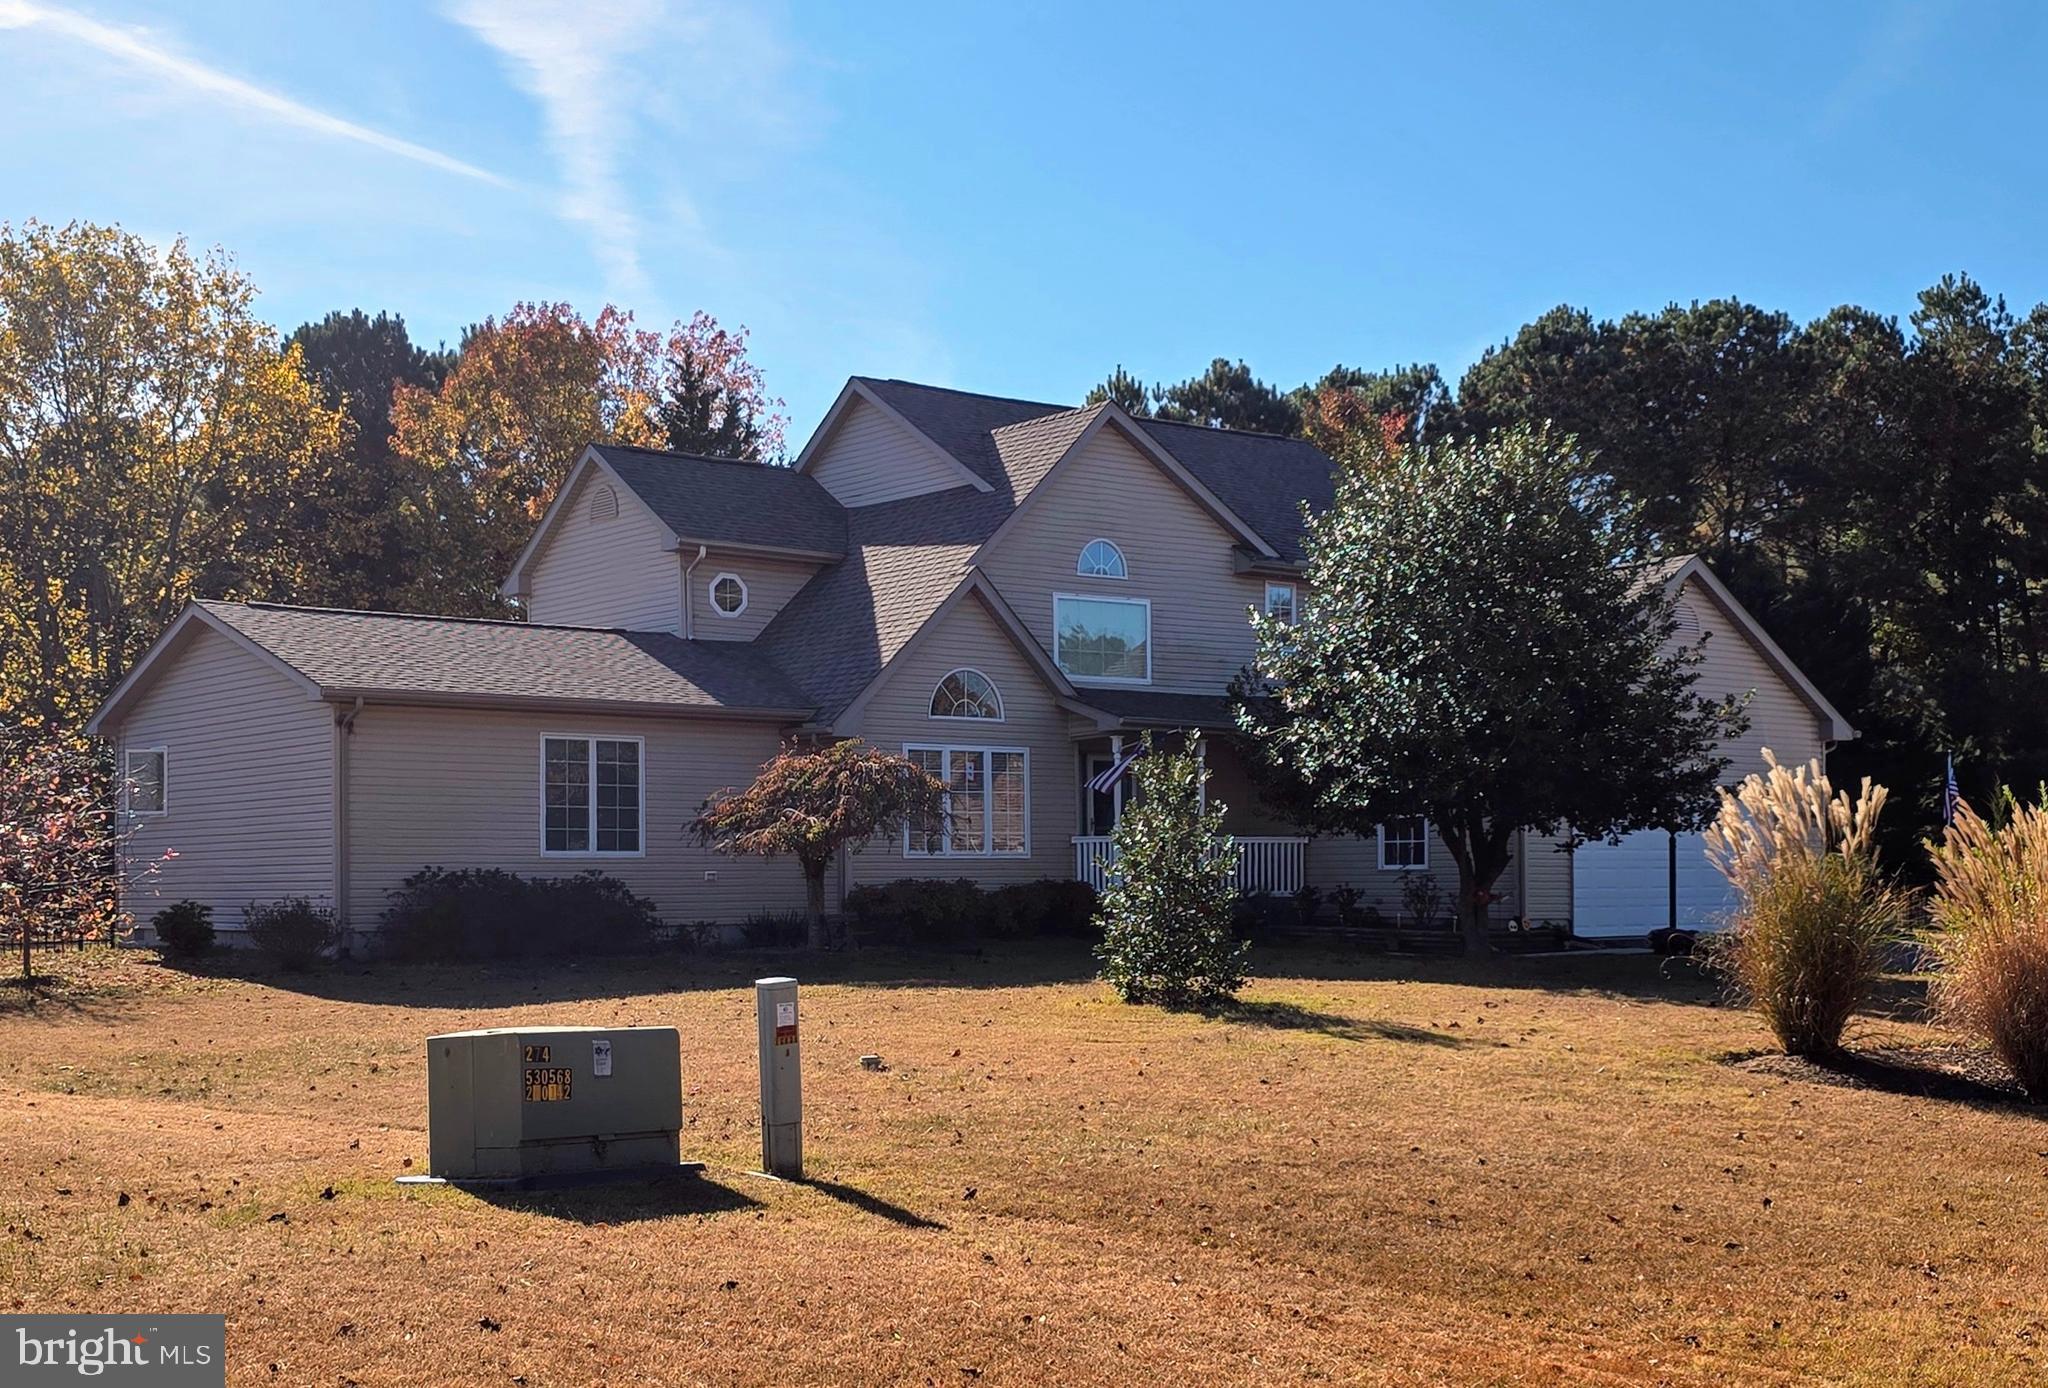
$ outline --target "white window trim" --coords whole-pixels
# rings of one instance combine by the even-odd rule
[[[1150,685],[1153,681],[1152,611],[1150,598],[1107,596],[1100,594],[1056,592],[1052,596],[1052,639],[1054,661],[1074,684],[1114,686]],[[1144,678],[1098,676],[1075,674],[1059,662],[1060,605],[1062,601],[1076,601],[1120,604],[1143,607],[1145,615],[1145,633],[1146,671]]]
[[[750,598],[748,586],[744,578],[732,571],[723,571],[714,575],[707,584],[707,602],[715,616],[728,619],[736,618],[744,614],[749,604]],[[715,595],[718,584],[729,578],[739,584],[741,597],[739,607],[729,612],[720,607]]]
[[[998,684],[982,671],[974,667],[957,667],[947,672],[934,686],[932,700],[927,703],[927,717],[936,721],[953,721],[980,725],[1006,722],[1006,709]],[[954,714],[939,714],[931,711],[939,690],[948,678],[957,675],[973,674],[983,680],[987,685],[996,702],[997,712],[993,718]]]
[[[1380,871],[1428,871],[1430,867],[1430,824],[1426,817],[1418,817],[1421,825],[1421,838],[1422,860],[1420,864],[1389,864],[1386,854],[1386,827],[1383,823],[1376,826],[1377,846],[1377,866]]]
[[[1127,555],[1114,541],[1102,536],[1097,536],[1084,543],[1077,556],[1075,573],[1081,577],[1113,581],[1128,581],[1130,568]],[[1097,544],[1103,544],[1116,554],[1118,562],[1123,569],[1122,574],[1104,574],[1089,572],[1081,567],[1087,551]]]
[[[121,805],[125,814],[138,818],[160,817],[168,813],[170,801],[169,788],[169,763],[167,746],[159,744],[123,748],[121,763]],[[130,802],[132,779],[129,773],[129,759],[136,755],[146,755],[154,753],[161,758],[160,795],[161,806],[155,810],[135,809]]]
[[[912,826],[907,819],[903,829],[901,848],[904,857],[918,859],[941,858],[973,858],[1018,859],[1031,857],[1032,785],[1030,749],[1026,747],[915,742],[906,742],[901,749],[906,758],[918,751],[934,751],[949,759],[952,753],[978,753],[984,757],[984,796],[988,803],[988,812],[984,814],[983,850],[960,852],[953,850],[950,824],[945,834],[943,847],[936,853],[911,848]],[[1021,755],[1023,762],[1024,791],[1022,808],[1023,840],[1021,849],[997,851],[993,847],[993,776],[988,763],[989,756],[996,753]]]
[[[589,859],[619,859],[642,858],[646,856],[648,833],[646,805],[648,773],[644,736],[601,732],[549,731],[540,734],[537,807],[539,852],[545,858]],[[596,745],[598,741],[635,743],[638,749],[639,848],[633,850],[597,850]],[[582,740],[588,742],[586,779],[589,841],[593,847],[584,850],[550,849],[547,845],[547,742],[551,740]]]
[[[1285,590],[1288,595],[1288,622],[1298,620],[1299,589],[1296,583],[1290,581],[1268,580],[1265,585],[1263,604],[1263,614],[1269,616],[1273,615],[1273,595],[1276,589]]]

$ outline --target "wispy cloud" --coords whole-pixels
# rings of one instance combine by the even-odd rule
[[[1925,58],[1928,40],[1949,8],[1940,0],[1895,0],[1863,38],[1853,62],[1818,104],[1813,128],[1819,135],[1832,135],[1866,117],[1870,108],[1907,83]]]
[[[700,264],[728,260],[693,195],[758,156],[762,147],[789,141],[804,122],[810,103],[784,81],[791,57],[774,18],[753,0],[594,0],[570,6],[555,0],[443,0],[443,12],[497,52],[513,83],[538,103],[548,150],[563,182],[556,215],[583,228],[610,293],[631,298],[646,290],[648,242],[658,240],[664,256],[684,255]]]
[[[501,54],[518,85],[540,102],[548,145],[565,183],[557,211],[564,219],[583,225],[605,274],[616,292],[631,293],[646,286],[638,254],[641,236],[637,214],[620,175],[621,150],[632,134],[635,93],[627,77],[636,54],[644,61],[663,11],[659,0],[625,0],[617,4],[563,5],[554,0],[453,0],[448,14]]]
[[[0,28],[29,28],[51,33],[84,45],[110,57],[158,75],[173,84],[282,124],[320,135],[352,142],[468,179],[503,187],[513,186],[500,175],[422,145],[343,119],[185,56],[152,31],[110,25],[66,9],[29,0],[0,0]]]

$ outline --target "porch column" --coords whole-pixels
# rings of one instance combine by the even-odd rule
[[[1196,744],[1198,767],[1198,812],[1206,812],[1206,739],[1198,736]]]

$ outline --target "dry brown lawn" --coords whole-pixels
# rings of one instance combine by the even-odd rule
[[[750,979],[792,961],[732,955],[554,968],[338,968],[303,977],[190,977],[135,953],[63,958],[69,981],[34,1004],[0,1010],[0,1304],[19,1310],[209,1310],[228,1315],[231,1382],[324,1385],[731,1383],[2041,1383],[2048,1371],[2048,1120],[2024,1105],[1821,1085],[1726,1063],[1766,1041],[1755,1022],[1650,958],[1437,963],[1271,952],[1235,1017],[1176,1015],[1116,1004],[1077,949],[1022,949],[985,958],[867,955],[803,965],[809,1186],[760,1181]],[[489,1197],[391,1182],[425,1163],[423,1036],[455,1027],[536,1023],[676,1024],[683,1034],[687,1154],[710,1163],[704,1180]],[[1909,1047],[1953,1040],[1902,1016],[1858,1021],[1855,1045]]]

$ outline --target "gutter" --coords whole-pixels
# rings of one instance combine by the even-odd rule
[[[693,601],[691,577],[696,567],[704,560],[708,553],[708,545],[699,544],[695,556],[684,562],[682,578],[680,635],[685,640],[693,639]]]
[[[334,913],[337,926],[346,931],[348,906],[350,845],[349,822],[349,791],[350,749],[356,720],[365,706],[365,699],[359,695],[345,712],[337,711],[334,721],[333,758],[333,871]]]

